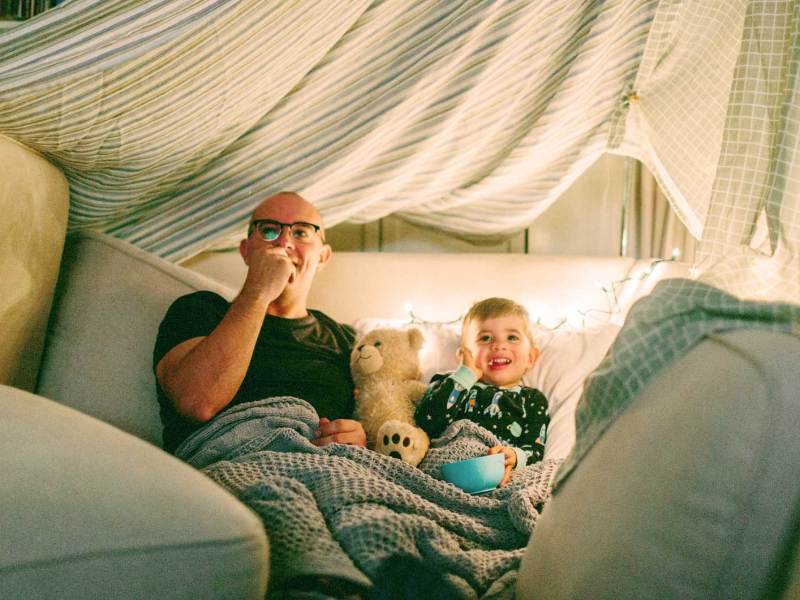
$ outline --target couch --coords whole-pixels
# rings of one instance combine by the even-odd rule
[[[63,176],[40,155],[0,138],[0,164],[5,167],[0,205],[8,216],[0,246],[0,446],[3,480],[0,490],[0,597],[5,599],[168,598],[263,598],[269,579],[269,542],[262,523],[239,501],[201,474],[159,449],[160,431],[151,367],[151,351],[158,323],[172,298],[197,289],[212,289],[229,298],[236,293],[236,274],[231,257],[216,256],[177,267],[106,235],[89,232],[65,235],[67,191]],[[657,375],[589,453],[545,507],[521,564],[517,598],[800,598],[799,544],[800,518],[800,369],[800,340],[796,336],[732,330],[708,337]],[[543,358],[533,375],[548,388],[563,433],[556,455],[569,448],[570,420],[586,372],[598,363],[630,305],[660,277],[680,275],[685,266],[660,263],[648,276],[649,261],[571,257],[355,255],[337,255],[316,282],[311,305],[367,329],[370,316],[382,322],[415,321],[433,341],[428,361],[440,361],[452,332],[446,325],[472,297],[462,275],[476,272],[491,280],[496,292],[522,298],[535,282],[535,301],[552,308],[555,321],[566,306],[582,318],[602,318],[585,332],[567,331],[544,340]],[[630,282],[611,304],[598,282]],[[22,199],[41,212],[11,211]],[[441,286],[441,273],[448,273],[448,287]]]

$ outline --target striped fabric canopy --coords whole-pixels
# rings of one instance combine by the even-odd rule
[[[748,289],[753,265],[772,295],[799,300],[797,180],[798,106],[798,7],[794,1],[734,0],[704,3],[646,0],[465,0],[446,2],[431,0],[114,0],[73,0],[0,35],[0,132],[44,153],[66,172],[71,188],[70,229],[99,228],[173,261],[239,240],[250,210],[265,196],[283,189],[297,190],[318,206],[329,227],[343,221],[367,222],[395,212],[413,222],[464,234],[503,234],[525,228],[604,151],[640,157],[656,175],[683,221],[700,238],[700,263],[728,285]]]

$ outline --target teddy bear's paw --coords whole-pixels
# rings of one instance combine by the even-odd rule
[[[376,452],[400,459],[415,467],[424,457],[429,447],[429,438],[423,430],[408,423],[397,420],[388,420],[380,427],[376,435]]]

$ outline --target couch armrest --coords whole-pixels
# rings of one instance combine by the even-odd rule
[[[0,134],[0,244],[0,363],[0,382],[31,391],[35,388],[62,250],[66,233],[69,196],[67,181],[62,172],[39,154],[12,139]]]
[[[800,408],[797,397],[800,386],[800,337],[755,330],[725,332],[704,341],[658,374],[601,438],[546,505],[523,558],[517,590],[517,598],[587,598],[623,600],[637,598],[780,598],[790,580],[800,521]]]
[[[4,599],[164,598],[194,600],[263,599],[267,583],[268,543],[259,518],[226,491],[194,469],[148,443],[93,418],[36,395],[0,385],[0,507],[0,532],[0,588]]]

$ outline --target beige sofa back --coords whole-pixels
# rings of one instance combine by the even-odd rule
[[[69,196],[67,182],[62,173],[39,154],[0,134],[0,260],[0,383],[32,391],[35,387],[48,318],[66,231]]]
[[[171,302],[178,296],[202,289],[211,290],[232,299],[233,291],[209,279],[155,257],[129,244],[103,234],[86,233],[69,237],[66,245],[40,375],[37,393],[96,417],[160,446],[162,428],[158,412],[152,363],[152,351],[159,324]]]
[[[611,320],[621,323],[627,311],[636,299],[650,292],[657,281],[669,277],[689,277],[689,266],[684,262],[637,260],[631,258],[510,254],[378,253],[335,252],[332,259],[317,276],[309,298],[309,306],[322,310],[340,321],[350,323],[365,317],[404,320],[409,319],[409,308],[419,319],[431,321],[451,321],[460,317],[472,302],[491,295],[507,296],[525,304],[534,316],[541,316],[551,323],[570,316],[576,326],[591,326]],[[236,289],[240,287],[246,276],[246,268],[238,252],[214,252],[201,255],[186,262],[185,266]],[[616,307],[619,313],[608,315]]]

